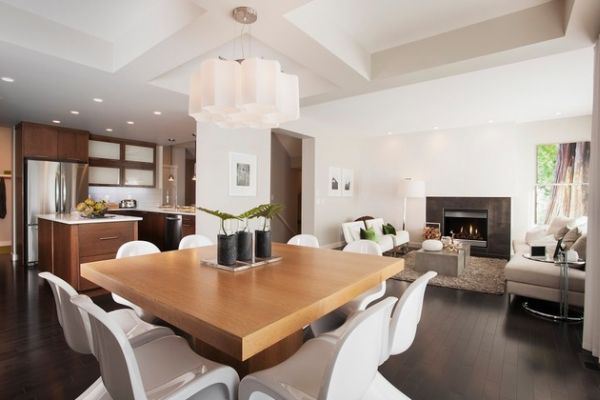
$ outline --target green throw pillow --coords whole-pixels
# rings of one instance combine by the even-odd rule
[[[376,234],[374,229],[372,228],[366,229],[361,228],[360,231],[360,238],[363,239],[374,241],[376,241]]]
[[[384,234],[389,234],[396,235],[396,229],[389,223],[382,226],[383,235]]]

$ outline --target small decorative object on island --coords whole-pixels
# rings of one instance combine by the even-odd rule
[[[257,207],[253,217],[265,219],[263,220],[262,229],[257,229],[255,232],[256,237],[255,252],[255,256],[259,258],[267,258],[271,257],[271,244],[272,246],[270,225],[271,219],[281,212],[284,207],[280,204],[273,203],[275,204],[264,204]]]
[[[96,201],[91,198],[87,198],[84,202],[79,203],[76,207],[76,209],[82,217],[89,218],[103,218],[108,208],[107,204],[104,200]]]
[[[218,217],[221,221],[220,228],[220,232],[217,236],[217,263],[226,266],[234,266],[238,257],[237,252],[238,243],[237,240],[237,233],[228,233],[226,227],[226,221],[235,220],[239,220],[240,218],[231,214],[219,211],[220,210],[212,210],[200,207],[198,209],[211,215]]]

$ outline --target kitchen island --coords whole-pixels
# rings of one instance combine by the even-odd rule
[[[135,216],[127,216],[107,214],[105,218],[83,218],[77,213],[69,214],[46,214],[38,216],[39,230],[38,234],[39,264],[40,271],[47,271],[57,275],[79,291],[91,291],[99,288],[94,284],[80,276],[80,264],[90,262],[115,258],[118,249],[123,243],[138,239],[138,222],[143,219]]]

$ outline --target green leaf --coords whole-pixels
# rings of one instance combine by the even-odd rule
[[[262,204],[244,212],[237,217],[240,219],[247,219],[256,217],[259,214],[263,212],[268,205],[266,204]]]
[[[235,219],[242,220],[239,217],[229,213],[224,212],[217,210],[213,210],[201,207],[198,207],[199,210],[219,218],[223,221],[231,219]]]
[[[274,203],[270,204],[264,204],[259,206],[260,210],[260,211],[256,213],[255,217],[262,217],[267,219],[271,219],[280,213],[283,209],[283,205],[277,203]]]

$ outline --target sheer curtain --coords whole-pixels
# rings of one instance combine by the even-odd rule
[[[583,348],[592,352],[595,357],[600,356],[600,246],[596,245],[600,242],[600,47],[600,39],[596,44],[595,55],[594,93],[591,150],[590,187],[590,193],[587,248],[587,266],[586,270],[584,323]]]

